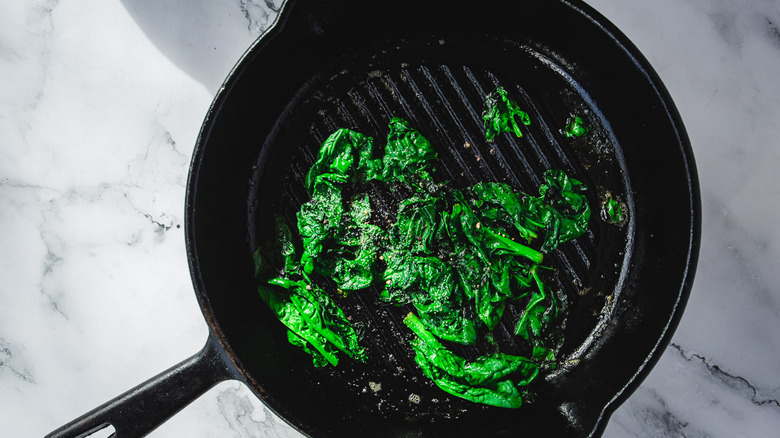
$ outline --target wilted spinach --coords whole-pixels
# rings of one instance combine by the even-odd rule
[[[563,130],[563,134],[567,137],[581,137],[587,134],[590,130],[581,117],[576,115],[573,115],[567,119],[567,120]]]
[[[364,362],[368,354],[360,345],[359,334],[326,290],[329,281],[341,296],[373,287],[380,289],[379,300],[415,309],[403,320],[416,337],[410,342],[422,372],[444,391],[475,402],[504,407],[520,407],[525,387],[537,377],[542,367],[554,366],[557,345],[551,345],[547,334],[562,317],[557,300],[543,281],[545,254],[586,231],[590,215],[584,185],[559,170],[547,170],[537,196],[528,195],[500,182],[484,182],[460,189],[434,182],[437,155],[429,141],[400,118],[391,119],[384,149],[375,148],[371,138],[347,129],[339,129],[326,139],[304,181],[311,198],[297,212],[297,233],[300,237],[300,251],[285,220],[277,217],[274,250],[259,249],[255,256],[261,297],[288,329],[288,340],[312,355],[315,366],[337,365],[339,352]],[[528,357],[503,354],[498,349],[469,360],[453,353],[446,343],[473,345],[492,339],[492,332],[501,323],[506,307],[511,304],[525,310],[514,323],[514,333],[528,345]],[[522,136],[516,117],[527,126],[528,118],[501,88],[488,96],[485,120],[488,140],[506,129]],[[377,221],[368,185],[383,185],[388,192],[404,193],[397,206],[394,223]]]
[[[520,109],[517,103],[511,98],[506,90],[502,87],[498,87],[486,96],[483,112],[483,118],[486,140],[491,141],[499,134],[503,132],[513,132],[518,138],[523,136],[520,124],[527,126],[531,124],[530,118],[528,114]]]

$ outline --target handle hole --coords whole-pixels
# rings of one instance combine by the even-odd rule
[[[79,436],[78,438],[114,438],[116,433],[114,426],[110,424],[104,424],[98,429],[94,429],[91,431]]]

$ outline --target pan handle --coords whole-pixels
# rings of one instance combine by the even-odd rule
[[[199,352],[187,359],[106,403],[48,434],[45,438],[75,438],[84,437],[112,425],[115,430],[115,437],[141,437],[146,435],[218,383],[235,377],[235,369],[214,335],[210,334],[205,347]]]

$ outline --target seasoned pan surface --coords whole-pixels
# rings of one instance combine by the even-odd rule
[[[306,433],[317,436],[396,436],[511,435],[538,430],[554,434],[585,435],[599,433],[612,409],[642,378],[679,319],[692,279],[698,244],[698,190],[690,147],[673,104],[650,67],[620,33],[580,2],[526,2],[520,14],[491,14],[500,4],[465,13],[428,2],[411,15],[394,10],[378,12],[354,2],[310,2],[302,0],[285,4],[285,19],[251,49],[226,83],[205,124],[193,164],[188,199],[188,245],[195,283],[208,322],[246,382],[281,416]],[[406,310],[380,304],[375,290],[352,294],[340,302],[350,318],[364,330],[371,355],[367,365],[344,361],[336,368],[314,369],[310,358],[287,343],[285,331],[260,301],[252,275],[251,253],[272,235],[274,215],[283,215],[293,224],[298,207],[308,199],[302,182],[324,138],[338,128],[350,128],[382,141],[390,117],[404,117],[434,145],[441,161],[436,178],[461,188],[482,181],[498,181],[533,194],[547,168],[563,169],[589,187],[588,199],[594,212],[590,232],[555,252],[548,262],[556,269],[553,280],[570,309],[559,368],[534,385],[537,398],[519,410],[485,407],[448,396],[426,380],[414,365],[406,331],[400,319]],[[503,85],[533,120],[522,139],[505,135],[486,143],[480,117],[485,94]],[[599,207],[608,192],[628,207],[629,222],[619,227],[599,221]],[[592,131],[583,138],[566,138],[561,131],[569,116],[582,116]],[[509,351],[516,347],[508,329],[498,342]],[[393,209],[377,206],[378,213],[392,220]],[[521,309],[513,309],[504,317],[508,327]],[[377,193],[380,200],[392,201],[393,193]]]
[[[279,125],[281,130],[267,141],[270,152],[259,165],[253,184],[259,188],[250,202],[250,233],[254,249],[273,238],[273,216],[281,215],[294,225],[296,213],[308,197],[303,180],[326,136],[343,126],[369,135],[380,142],[392,116],[408,120],[438,147],[440,172],[435,177],[456,187],[468,187],[479,181],[503,182],[533,195],[546,168],[564,169],[590,186],[589,201],[596,210],[590,233],[553,255],[551,265],[556,268],[556,288],[572,306],[565,354],[570,354],[594,328],[605,305],[613,293],[631,249],[627,241],[633,225],[613,226],[597,219],[599,205],[608,191],[614,198],[625,199],[630,192],[621,154],[587,95],[542,54],[526,46],[496,42],[435,38],[420,38],[382,43],[393,50],[366,47],[364,57],[335,63],[322,75],[328,79],[305,90]],[[366,366],[346,363],[320,372],[325,380],[327,375],[364,396],[361,405],[389,415],[394,412],[427,417],[434,414],[455,418],[483,407],[443,395],[418,372],[401,318],[411,309],[390,307],[378,301],[378,290],[352,294],[339,303],[356,326],[363,328],[373,358]],[[506,134],[493,143],[485,141],[481,111],[487,93],[499,86],[506,88],[530,112],[533,123],[522,139]],[[393,222],[398,198],[389,193],[372,193],[375,219]],[[521,352],[510,332],[523,309],[510,308],[498,333],[504,351]],[[562,128],[573,114],[583,115],[591,130],[586,138],[566,138]],[[409,396],[416,400],[422,390],[421,403],[409,403]]]

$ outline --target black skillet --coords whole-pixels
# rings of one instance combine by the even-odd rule
[[[193,158],[187,192],[186,221],[187,249],[195,290],[211,332],[203,351],[49,435],[53,437],[80,436],[112,424],[118,437],[143,436],[221,380],[234,379],[244,382],[273,410],[300,431],[311,436],[513,436],[540,431],[548,436],[593,436],[601,433],[611,412],[634,390],[661,354],[679,320],[693,280],[699,242],[700,206],[694,161],[684,127],[670,97],[649,64],[614,26],[581,1],[481,2],[465,9],[450,2],[415,2],[408,5],[353,1],[287,0],[276,26],[250,48],[224,84],[205,120]],[[460,187],[484,180],[505,182],[532,193],[546,168],[562,168],[589,186],[589,200],[595,212],[589,233],[551,255],[552,281],[568,301],[569,313],[559,367],[534,384],[536,398],[518,410],[485,407],[450,397],[425,380],[413,363],[406,341],[411,335],[398,323],[402,310],[378,304],[375,291],[354,294],[339,302],[363,331],[372,355],[366,366],[345,360],[336,368],[314,369],[309,358],[287,342],[284,329],[259,300],[253,275],[252,251],[269,238],[274,214],[294,219],[294,212],[306,199],[302,179],[321,141],[336,128],[347,127],[374,137],[380,145],[393,115],[407,119],[437,147],[441,161],[438,178]],[[479,116],[486,92],[503,85],[533,119],[523,139],[504,134],[493,143],[485,143]],[[629,220],[619,227],[599,219],[600,205],[608,194],[626,204]],[[574,113],[583,117],[592,130],[583,138],[567,138],[560,130]],[[509,335],[499,337],[505,348],[514,348]],[[505,320],[518,316],[513,308]]]

